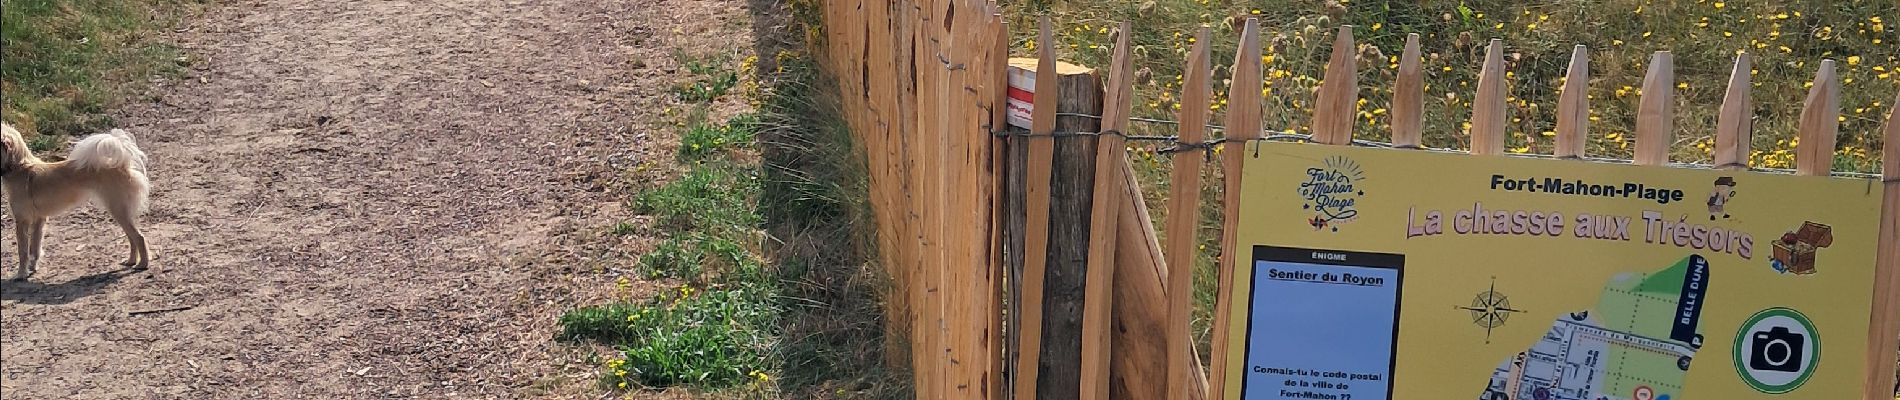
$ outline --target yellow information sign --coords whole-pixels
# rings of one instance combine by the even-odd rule
[[[1519,400],[1850,399],[1860,396],[1863,384],[1882,188],[1876,181],[1334,146],[1293,143],[1260,143],[1246,163],[1238,237],[1244,262],[1236,263],[1226,388],[1229,399],[1442,400],[1446,399]]]

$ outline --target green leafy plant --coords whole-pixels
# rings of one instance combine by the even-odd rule
[[[692,124],[682,136],[679,151],[679,158],[687,160],[699,159],[714,154],[721,153],[728,149],[750,147],[755,139],[755,134],[758,124],[758,116],[751,114],[742,114],[732,118],[724,125],[713,125],[702,122]]]
[[[578,332],[564,337],[570,340],[591,340],[616,346],[621,357],[606,361],[602,384],[613,388],[678,386],[685,385],[710,388],[727,386],[750,379],[757,379],[769,367],[771,349],[775,343],[775,317],[778,313],[769,292],[758,286],[739,285],[703,291],[683,285],[675,295],[652,299],[640,305],[618,304],[578,309],[563,317],[564,332]],[[581,326],[580,322],[619,325],[614,328]]]
[[[758,193],[760,185],[753,171],[736,168],[724,163],[703,163],[696,165],[685,175],[674,181],[636,195],[633,204],[635,211],[655,215],[667,226],[682,231],[699,230],[725,232],[755,227],[762,221],[751,203]]]

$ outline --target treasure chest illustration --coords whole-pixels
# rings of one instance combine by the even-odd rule
[[[1816,274],[1816,251],[1831,245],[1833,238],[1830,225],[1807,221],[1797,230],[1785,233],[1774,245],[1773,263],[1776,270],[1801,275]]]

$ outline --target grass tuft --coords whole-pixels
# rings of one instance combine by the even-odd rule
[[[710,162],[695,165],[681,178],[656,188],[645,191],[635,196],[633,203],[635,211],[656,216],[667,228],[679,231],[718,231],[727,232],[756,227],[761,219],[750,202],[760,190],[759,182],[753,171],[724,162]]]

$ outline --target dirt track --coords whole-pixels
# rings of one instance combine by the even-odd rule
[[[32,281],[0,284],[0,389],[6,399],[112,398],[497,398],[578,396],[590,380],[550,344],[559,311],[613,286],[594,269],[630,266],[629,246],[645,239],[602,237],[603,228],[627,217],[623,205],[631,181],[650,178],[621,173],[644,161],[667,162],[672,139],[655,114],[671,100],[666,89],[682,76],[671,52],[743,51],[751,44],[740,0],[637,0],[632,2],[423,0],[317,2],[250,0],[214,6],[172,35],[191,57],[192,69],[183,79],[165,81],[114,114],[151,157],[152,208],[141,220],[154,255],[152,271],[129,274],[116,265],[125,241],[102,213],[87,208],[49,223],[45,258]],[[5,266],[9,274],[15,261],[10,220],[6,225]],[[190,308],[131,316],[131,312]]]

